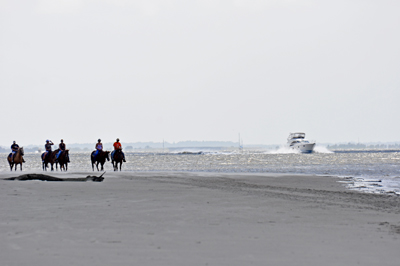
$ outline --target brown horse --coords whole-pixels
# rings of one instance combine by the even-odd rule
[[[116,149],[118,150],[115,150],[112,160],[112,164],[113,164],[114,171],[118,171],[118,163],[119,165],[119,169],[121,172],[121,169],[123,161],[124,155],[123,157],[122,150],[120,149]]]
[[[68,167],[69,157],[69,150],[64,150],[66,151],[62,151],[58,158],[55,162],[56,166],[56,170],[58,170],[58,164],[60,164],[60,171],[65,170],[63,171],[67,171]],[[58,149],[55,151],[57,155],[58,151],[59,153],[59,149]]]
[[[97,154],[96,158],[94,158],[94,154],[95,152],[94,150],[91,154],[92,171],[93,170],[94,172],[94,164],[96,164],[96,167],[99,172],[98,164],[100,163],[101,165],[101,171],[105,170],[104,169],[103,164],[104,166],[105,160],[109,161],[110,159],[109,157],[110,151],[102,151]]]
[[[44,158],[45,151],[41,156],[43,164],[42,162],[42,165],[43,171],[47,171],[48,163],[50,163],[51,167],[51,171],[54,171],[54,167],[53,166],[55,162],[56,158],[56,155],[57,151],[52,151],[51,153],[47,153],[46,157]]]
[[[10,167],[11,172],[13,169],[14,164],[15,166],[15,172],[17,168],[18,163],[19,165],[20,163],[20,169],[22,172],[22,163],[24,162],[23,158],[24,152],[23,147],[20,147],[16,153],[15,153],[12,161],[11,158],[12,153],[9,153],[11,154],[7,157]]]

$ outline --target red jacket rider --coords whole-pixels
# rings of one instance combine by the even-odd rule
[[[117,138],[115,143],[113,144],[114,148],[114,152],[113,150],[111,157],[113,161],[114,157],[115,151],[120,150],[121,150],[121,152],[123,155],[123,161],[126,162],[125,158],[125,154],[122,151],[122,146],[120,142],[119,143],[119,138]]]

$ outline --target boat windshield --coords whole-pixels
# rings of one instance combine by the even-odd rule
[[[305,133],[291,133],[290,136],[290,138],[300,138],[304,139],[305,137]]]

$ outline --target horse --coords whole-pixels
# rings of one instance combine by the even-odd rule
[[[47,171],[48,163],[52,164],[51,165],[51,171],[54,171],[54,167],[53,166],[55,162],[56,158],[56,155],[57,151],[52,151],[51,153],[47,153],[47,156],[44,158],[45,151],[44,153],[42,153],[41,157],[43,162],[42,165],[43,171]]]
[[[63,171],[67,171],[68,167],[69,157],[69,150],[64,150],[66,151],[62,151],[58,158],[55,162],[56,166],[56,170],[58,170],[58,164],[60,164],[60,171],[65,170]],[[60,150],[56,150],[56,153],[60,152],[58,151]]]
[[[105,170],[104,169],[103,164],[104,166],[105,160],[109,161],[110,160],[109,155],[110,155],[110,151],[102,151],[97,154],[96,158],[94,158],[94,154],[95,152],[94,150],[91,154],[92,171],[93,170],[94,172],[94,165],[96,162],[96,167],[99,172],[98,164],[100,163],[101,165],[101,171]]]
[[[10,166],[10,170],[12,171],[13,169],[14,164],[15,166],[15,172],[17,168],[18,163],[19,165],[20,163],[20,169],[22,172],[22,163],[24,162],[23,158],[24,152],[23,147],[20,147],[14,155],[13,160],[11,160],[11,156],[12,154],[11,152],[7,158]]]
[[[123,159],[124,157],[122,153],[122,149],[118,149],[116,150],[115,151],[112,159],[112,163],[113,165],[114,171],[118,171],[118,162],[119,164],[119,169],[121,172],[122,162],[123,164]]]

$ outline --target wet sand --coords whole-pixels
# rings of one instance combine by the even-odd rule
[[[299,175],[194,173],[180,172],[127,172],[111,173],[107,172],[103,182],[57,182],[0,180],[0,204],[1,208],[0,231],[0,251],[1,265],[53,266],[58,265],[396,265],[400,264],[400,196],[366,194],[347,190],[338,178]],[[55,173],[46,173],[59,178],[84,178],[93,172]],[[1,179],[27,173],[0,173]]]

